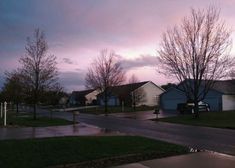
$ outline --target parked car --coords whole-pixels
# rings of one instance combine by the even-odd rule
[[[177,106],[177,112],[178,110],[181,114],[190,113],[194,113],[194,105],[195,107],[194,103],[190,102],[186,102],[188,103],[179,103]],[[199,110],[199,112],[207,111],[206,112],[210,111],[210,107],[209,104],[206,103],[202,101],[201,100],[198,104]]]
[[[206,112],[210,111],[210,107],[209,104],[202,101],[201,101],[198,103],[199,107],[199,111],[206,111]]]

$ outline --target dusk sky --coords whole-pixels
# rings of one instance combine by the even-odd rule
[[[159,85],[169,82],[176,82],[173,78],[164,77],[156,72],[158,66],[156,57],[159,46],[161,35],[167,28],[180,23],[182,18],[190,13],[190,8],[205,8],[210,5],[214,5],[221,8],[221,18],[225,20],[227,25],[233,30],[235,26],[235,0],[151,0],[0,0],[0,86],[2,86],[5,70],[9,71],[20,66],[17,60],[25,53],[24,48],[27,36],[31,36],[35,28],[39,28],[45,32],[49,47],[49,53],[53,54],[57,57],[61,83],[67,91],[75,90],[84,88],[84,80],[87,69],[93,59],[99,55],[100,50],[105,49],[114,50],[120,57],[124,70],[126,71],[127,77],[134,74],[142,81],[150,80]],[[233,32],[232,36],[234,40],[235,35]],[[235,53],[232,49],[231,55]]]

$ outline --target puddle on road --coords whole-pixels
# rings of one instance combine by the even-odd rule
[[[76,124],[78,125],[74,125],[72,129],[73,131],[72,130],[73,134],[80,136],[78,135],[98,135],[100,136],[105,135],[103,136],[108,135],[124,135],[124,133],[120,133],[119,131],[114,131],[110,129],[107,129],[94,126],[85,124]],[[67,127],[65,132],[69,132],[71,129],[72,128]]]

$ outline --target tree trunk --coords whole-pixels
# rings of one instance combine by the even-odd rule
[[[136,96],[134,91],[133,93],[132,91],[132,99],[134,111],[136,111],[136,97],[134,96]]]
[[[133,107],[134,105],[134,111],[136,111],[136,102],[134,101]]]
[[[54,110],[50,109],[50,117],[51,121],[53,117],[53,111]]]
[[[33,119],[36,120],[37,106],[38,101],[39,89],[38,90],[39,86],[39,71],[37,71],[35,72],[36,76],[35,86],[34,95],[34,106]]]
[[[19,110],[18,105],[18,101],[16,104],[16,112],[18,116]]]
[[[104,104],[105,102],[105,116],[109,115],[108,114],[108,109],[107,102],[108,104],[108,100],[107,96],[108,98],[107,94],[107,90],[105,88],[104,94],[105,92]]]
[[[37,105],[38,104],[34,103],[33,112],[33,119],[36,120],[36,117]]]
[[[195,118],[199,118],[199,109],[198,102],[196,100],[194,103],[194,112]]]

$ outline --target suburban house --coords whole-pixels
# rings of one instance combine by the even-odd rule
[[[235,110],[235,80],[222,80],[220,81],[216,81],[213,88],[210,89],[207,95],[203,101],[204,102],[209,104],[211,112],[212,111],[220,111]],[[184,91],[182,91],[180,84],[178,86],[169,88],[168,90],[160,95],[160,105],[163,110],[176,110],[179,103],[185,103],[187,100]]]
[[[108,89],[108,103],[106,103],[110,106],[118,106],[122,105],[123,102],[125,106],[130,106],[134,104],[136,106],[146,105],[149,106],[154,106],[158,105],[159,95],[163,93],[165,90],[150,81],[144,81],[146,82],[141,82],[123,85],[115,86]],[[97,100],[98,104],[103,105],[104,105],[104,92],[101,93],[97,95]]]
[[[90,89],[90,90],[77,91],[73,91],[70,97],[69,102],[70,105],[77,105],[82,106],[89,105],[93,104],[93,105],[97,104],[97,95],[99,92],[99,91],[94,89]]]

